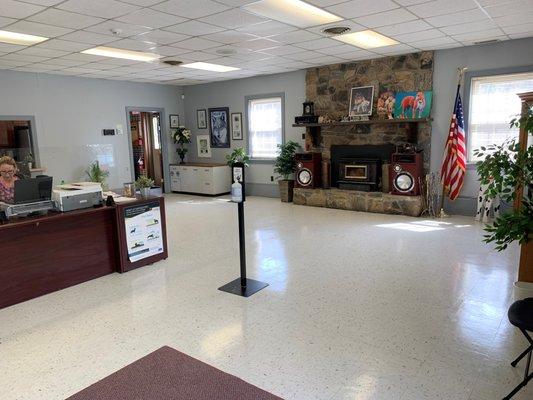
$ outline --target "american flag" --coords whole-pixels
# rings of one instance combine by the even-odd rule
[[[466,153],[464,123],[463,110],[461,99],[458,88],[448,136],[445,148],[443,163],[441,169],[441,177],[444,188],[448,191],[448,196],[451,200],[455,200],[458,196],[463,184],[466,171]]]

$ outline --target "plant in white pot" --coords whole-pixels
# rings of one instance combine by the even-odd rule
[[[280,192],[280,197],[282,202],[293,202],[294,179],[289,179],[294,173],[296,168],[295,155],[296,151],[299,147],[298,143],[293,141],[289,141],[284,144],[279,144],[278,147],[280,152],[275,162],[274,168],[274,172],[278,174],[280,179],[278,181]]]
[[[146,198],[150,196],[150,190],[151,188],[154,184],[154,180],[144,175],[142,175],[138,177],[138,178],[135,182],[135,187],[140,191],[142,198]]]

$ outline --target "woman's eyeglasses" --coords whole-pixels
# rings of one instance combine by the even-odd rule
[[[11,176],[15,174],[15,170],[10,170],[8,171],[0,171],[0,174],[4,176]]]

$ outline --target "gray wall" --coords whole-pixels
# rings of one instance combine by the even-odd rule
[[[297,141],[303,148],[304,142],[301,136],[304,130],[300,128],[293,128],[294,116],[302,114],[302,104],[305,100],[305,70],[295,72],[235,80],[185,87],[185,113],[187,125],[192,130],[193,138],[186,160],[191,161],[225,162],[225,155],[231,152],[234,147],[246,147],[247,123],[245,116],[245,96],[285,92],[285,139]],[[197,158],[196,134],[209,134],[209,129],[197,129],[196,114],[196,109],[207,109],[211,107],[229,107],[230,113],[239,112],[243,114],[244,141],[231,141],[231,149],[212,149],[212,159]],[[246,172],[249,193],[267,196],[277,195],[277,181],[271,182],[271,176],[277,177],[273,171],[273,163],[252,163]]]
[[[498,69],[510,69],[521,66],[533,66],[533,38],[528,38],[498,43],[435,51],[435,59],[433,83],[434,99],[432,114],[434,120],[432,126],[432,138],[431,171],[438,171],[441,165],[445,141],[448,134],[450,120],[457,84],[457,67],[467,67],[469,72]],[[475,214],[476,199],[479,188],[477,174],[474,166],[469,165],[460,199],[449,203],[446,208],[450,212],[471,215]],[[461,93],[463,102],[467,102],[468,93]]]
[[[180,87],[153,84],[82,78],[54,75],[26,73],[3,70],[0,73],[0,115],[35,115],[36,126],[32,128],[36,134],[39,153],[40,164],[47,169],[46,173],[54,177],[54,182],[58,183],[63,179],[68,182],[85,180],[84,169],[99,156],[104,156],[110,161],[107,166],[111,172],[108,181],[110,187],[117,188],[132,179],[125,110],[127,106],[165,108],[163,133],[168,136],[168,114],[177,112],[183,119],[184,111]],[[121,136],[102,136],[102,128],[114,128],[121,124],[125,133]],[[174,144],[168,139],[167,152],[171,163],[176,161]]]

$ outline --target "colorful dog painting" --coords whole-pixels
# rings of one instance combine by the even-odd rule
[[[432,102],[432,91],[419,91],[415,92],[398,92],[396,96],[394,117],[401,119],[409,119],[428,118],[430,114]]]

